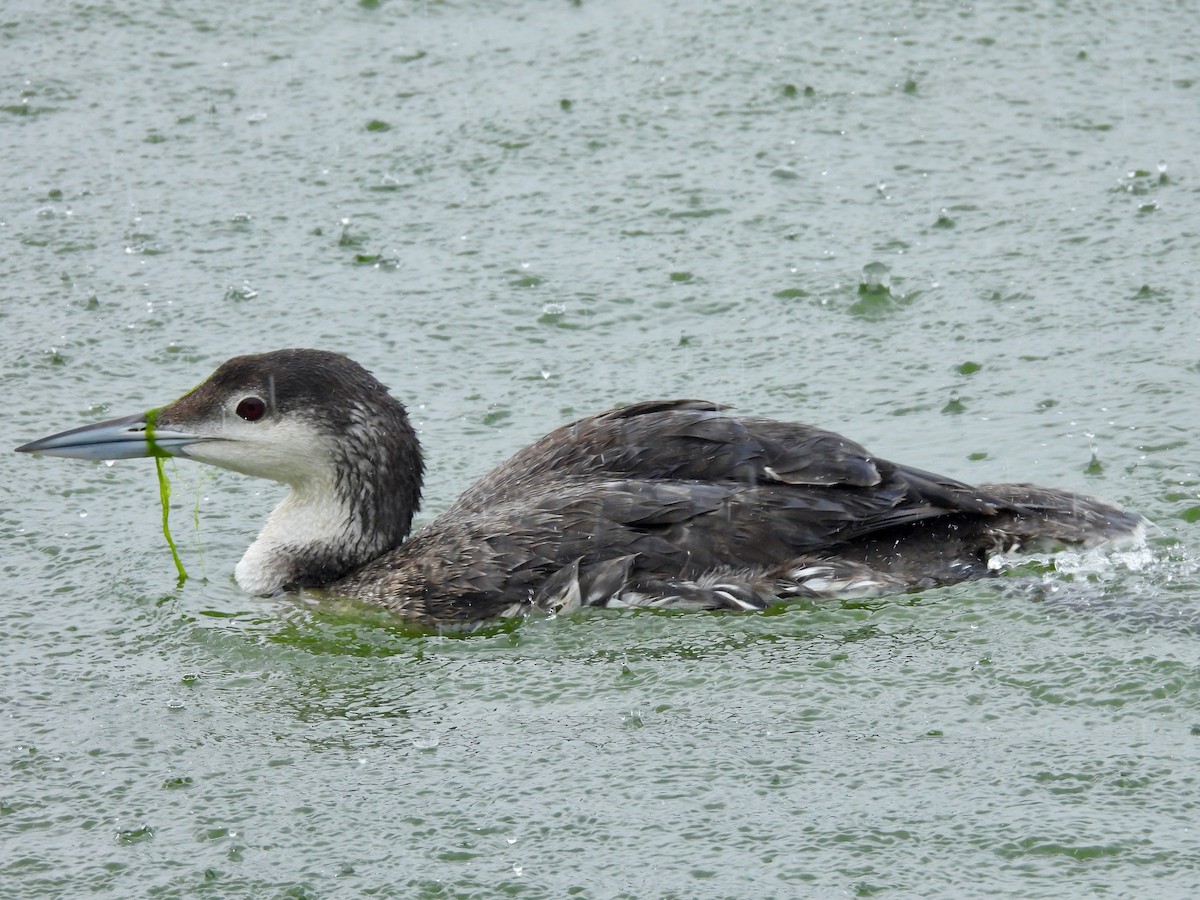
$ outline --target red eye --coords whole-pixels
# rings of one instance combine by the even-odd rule
[[[257,421],[265,415],[266,411],[266,405],[264,401],[257,397],[252,396],[244,398],[240,401],[236,408],[236,412],[238,416],[247,421]]]

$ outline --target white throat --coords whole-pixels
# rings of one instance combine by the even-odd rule
[[[234,570],[239,587],[251,594],[267,594],[272,593],[295,581],[298,572],[303,570],[306,561],[330,555],[340,555],[360,548],[366,540],[357,527],[349,506],[331,484],[323,484],[316,490],[311,484],[302,489],[294,487],[271,514],[255,541],[248,549]]]

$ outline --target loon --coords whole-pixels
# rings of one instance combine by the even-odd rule
[[[290,488],[234,571],[239,586],[252,595],[307,588],[374,603],[426,624],[469,624],[540,611],[560,614],[585,606],[760,610],[780,599],[869,596],[944,585],[991,574],[993,555],[1037,543],[1087,545],[1141,537],[1142,517],[1086,496],[1024,484],[969,484],[876,457],[839,434],[800,424],[732,415],[725,406],[698,400],[642,402],[579,419],[530,444],[476,482],[459,500],[410,537],[414,513],[419,510],[425,462],[405,407],[364,368],[343,355],[314,349],[293,349],[231,358],[195,389],[160,409],[69,430],[20,446],[16,451],[93,460],[161,456],[186,458],[287,484]]]

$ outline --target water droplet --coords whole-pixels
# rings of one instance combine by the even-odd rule
[[[228,287],[224,295],[226,300],[237,302],[242,302],[254,299],[258,296],[258,291],[253,288],[248,283],[244,282],[241,286],[232,286]]]
[[[436,735],[425,735],[416,737],[412,739],[412,746],[419,751],[426,752],[436,750],[440,744],[440,736]]]
[[[878,261],[869,263],[863,267],[861,288],[870,293],[886,293],[890,291],[890,269],[884,264]]]
[[[962,413],[966,410],[966,406],[962,401],[957,391],[951,391],[949,402],[943,407],[941,413],[946,414],[956,415]]]
[[[950,216],[947,209],[943,207],[939,210],[939,214],[932,227],[942,229],[954,228],[956,224],[955,220]]]
[[[154,834],[152,827],[148,825],[144,825],[139,828],[123,830],[118,833],[117,838],[119,843],[126,844],[136,844],[153,838]]]

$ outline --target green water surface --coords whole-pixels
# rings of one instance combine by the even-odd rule
[[[469,635],[423,634],[374,611],[306,598],[243,596],[230,572],[282,489],[228,473],[169,466],[185,582],[177,584],[148,460],[109,466],[0,454],[4,586],[0,636],[0,896],[199,897],[1192,897],[1200,887],[1200,551],[1197,465],[1200,19],[1187,5],[995,3],[448,2],[220,3],[21,5],[0,14],[0,395],[0,447],[172,400],[232,354],[311,345],[352,354],[408,404],[428,451],[425,520],[496,462],[564,420],[633,400],[692,395],[841,430],[881,455],[971,481],[1028,480],[1097,494],[1149,517],[1145,548],[1021,561],[1009,578],[864,603],[795,604],[757,615],[599,613],[507,624]]]

